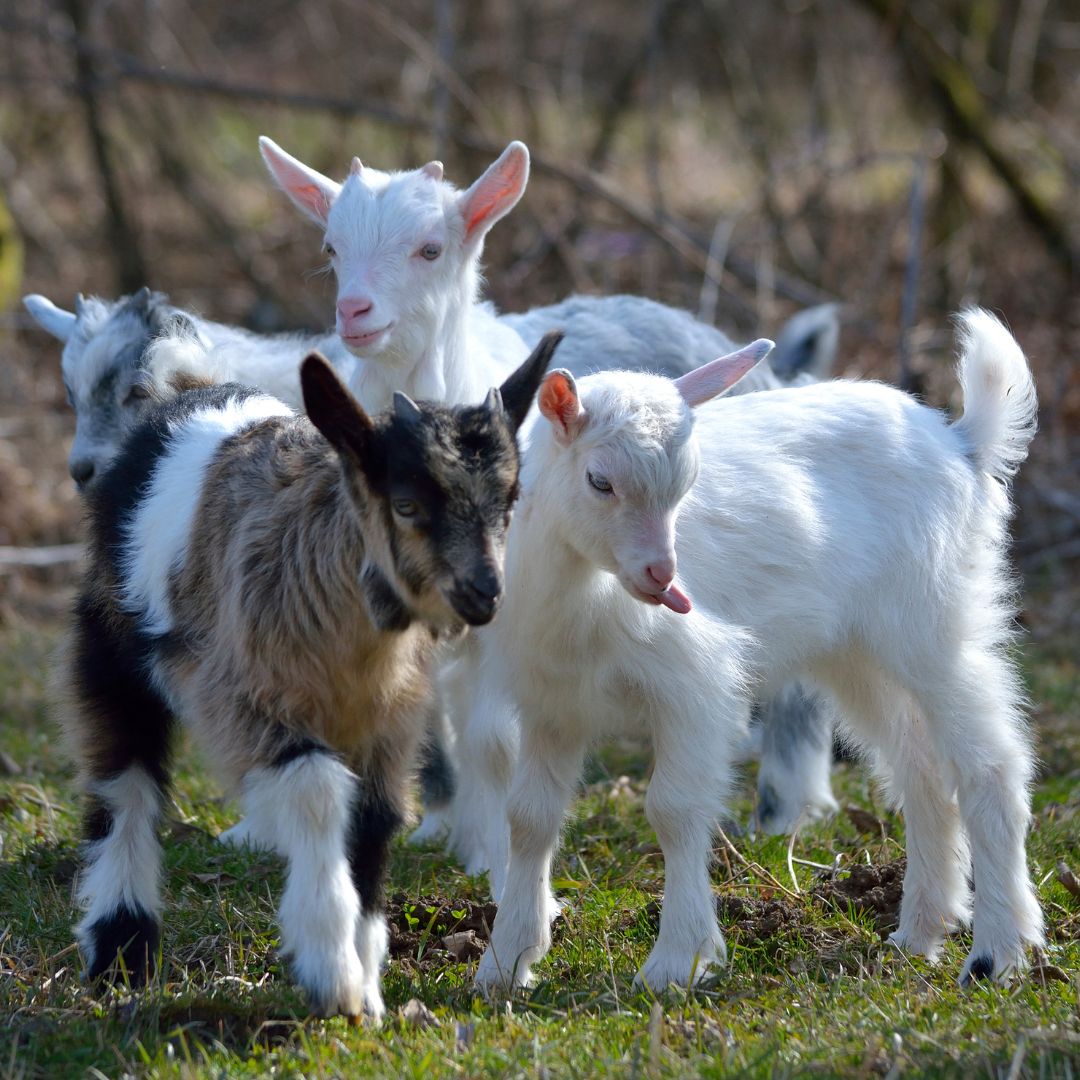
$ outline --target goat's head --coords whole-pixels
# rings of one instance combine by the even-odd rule
[[[627,372],[602,372],[583,379],[581,394],[572,375],[562,369],[550,372],[539,393],[539,410],[549,422],[552,440],[539,466],[545,473],[543,482],[556,494],[567,541],[583,556],[615,576],[634,598],[682,613],[690,611],[690,600],[674,583],[676,572],[675,531],[679,506],[698,475],[698,445],[692,437],[692,408],[725,391],[767,355],[772,343],[762,340],[692,371],[674,381],[655,375]]]
[[[60,308],[41,295],[27,295],[23,301],[31,316],[47,331],[63,343],[62,370],[67,397],[76,414],[76,433],[69,456],[69,472],[81,490],[98,477],[120,448],[121,443],[155,400],[160,400],[167,389],[146,364],[146,350],[155,337],[176,323],[177,317],[163,295],[143,288],[138,293],[112,301],[77,296],[74,313]]]
[[[318,355],[309,356],[300,370],[305,406],[311,420],[338,452],[348,487],[362,521],[365,539],[364,591],[373,623],[386,630],[401,624],[401,613],[434,625],[487,624],[494,616],[502,596],[506,532],[518,487],[519,456],[515,438],[562,334],[547,334],[524,364],[479,405],[453,407],[415,402],[399,392],[391,408],[371,419],[344,387],[331,367]]]
[[[295,159],[265,137],[260,140],[261,153],[274,178],[298,208],[324,228],[324,248],[338,277],[336,328],[348,348],[358,356],[390,365],[417,358],[425,352],[451,306],[472,305],[477,290],[479,257],[486,232],[518,202],[529,178],[529,154],[523,143],[513,141],[475,183],[463,192],[444,180],[442,164],[434,161],[414,171],[387,173],[365,166],[355,157],[345,182],[338,184]]]

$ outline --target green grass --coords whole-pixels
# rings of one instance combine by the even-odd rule
[[[951,941],[939,966],[901,955],[880,939],[888,910],[875,919],[872,895],[828,903],[812,863],[869,866],[888,872],[903,852],[903,822],[882,811],[860,767],[837,767],[838,798],[882,816],[885,829],[861,835],[847,816],[802,830],[793,845],[792,882],[785,839],[732,836],[733,849],[719,844],[714,874],[730,951],[730,966],[705,988],[654,998],[630,986],[653,938],[663,865],[643,812],[643,754],[623,747],[602,753],[590,766],[587,790],[575,807],[555,873],[567,906],[535,989],[489,1004],[470,990],[475,960],[458,962],[439,946],[440,938],[480,910],[486,883],[466,877],[440,853],[397,846],[388,890],[395,895],[395,956],[383,980],[389,1015],[381,1029],[311,1019],[276,950],[274,910],[282,868],[272,856],[223,850],[213,837],[236,816],[189,750],[181,755],[166,848],[166,916],[161,970],[152,987],[136,992],[84,984],[71,933],[78,822],[73,780],[44,707],[47,660],[59,634],[49,627],[0,630],[0,745],[22,771],[0,778],[0,1077],[169,1076],[600,1077],[878,1075],[1065,1077],[1080,1075],[1080,905],[1053,877],[1061,858],[1080,870],[1080,682],[1072,652],[1044,651],[1026,661],[1045,771],[1036,793],[1030,859],[1051,932],[1041,978],[959,992],[955,984],[966,941]],[[399,1010],[413,997],[433,1010],[438,1023],[421,1029],[403,1022]],[[750,813],[748,778],[734,815],[744,822]],[[895,899],[887,884],[876,892],[886,910]]]

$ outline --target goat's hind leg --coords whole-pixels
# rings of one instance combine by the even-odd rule
[[[290,958],[293,974],[308,996],[313,1011],[321,1015],[360,1016],[366,1011],[368,984],[355,939],[361,904],[351,875],[347,844],[351,814],[357,791],[357,779],[333,753],[316,741],[283,734],[276,747],[276,756],[247,772],[243,781],[242,805],[256,836],[273,838],[273,846],[287,861],[287,877],[279,911],[282,949]]]
[[[120,960],[119,972],[138,984],[154,969],[159,942],[161,851],[157,831],[168,774],[168,763],[173,717],[146,674],[150,658],[147,642],[138,636],[124,637],[113,629],[115,621],[91,601],[83,600],[78,607],[75,630],[56,684],[66,700],[65,731],[77,757],[88,798],[84,816],[85,866],[78,880],[78,897],[86,912],[76,931],[91,979],[103,974]]]
[[[919,694],[938,747],[955,782],[961,817],[970,843],[974,886],[973,945],[962,969],[961,984],[980,977],[1000,977],[1026,965],[1026,946],[1043,942],[1042,914],[1027,869],[1025,840],[1030,818],[1029,786],[1035,766],[1021,711],[1022,694],[1018,677],[1007,660],[993,650],[972,648],[958,651],[951,663],[936,657],[935,678],[923,678]]]
[[[855,738],[870,748],[883,767],[882,776],[893,799],[902,806],[905,822],[907,863],[899,924],[891,939],[898,946],[936,960],[948,933],[970,918],[970,898],[967,882],[968,854],[956,803],[926,724],[907,690],[888,678],[871,659],[852,655],[844,664],[835,663],[819,672],[832,689]]]

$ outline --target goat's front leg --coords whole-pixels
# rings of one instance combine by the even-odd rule
[[[504,888],[489,947],[480,962],[475,982],[482,990],[511,989],[529,984],[532,966],[548,952],[551,940],[550,922],[557,908],[550,887],[550,872],[560,827],[582,769],[584,745],[576,733],[523,730],[523,750],[515,774],[507,809],[510,832],[510,859]]]
[[[306,748],[287,762],[251,769],[244,779],[243,806],[257,835],[274,837],[274,848],[287,859],[287,879],[279,911],[282,951],[289,955],[294,976],[306,992],[313,1011],[321,1015],[362,1015],[367,1007],[368,981],[354,942],[361,904],[351,876],[347,842],[351,811],[356,798],[357,780],[329,750]]]
[[[360,911],[356,929],[356,945],[364,970],[365,994],[365,1013],[378,1021],[385,1012],[381,994],[381,972],[388,956],[389,934],[385,911],[384,884],[391,842],[404,818],[403,804],[408,759],[404,754],[391,752],[379,756],[379,761],[373,768],[361,774],[349,832],[349,857],[353,881],[360,898]]]
[[[712,836],[722,815],[731,780],[731,735],[737,728],[724,726],[727,710],[721,709],[715,719],[703,718],[696,724],[691,717],[669,715],[654,726],[655,766],[646,799],[646,815],[654,828],[664,856],[665,888],[658,939],[635,980],[636,985],[646,984],[656,992],[671,983],[686,987],[702,978],[712,966],[726,963],[726,946],[717,922],[716,907],[709,874]]]

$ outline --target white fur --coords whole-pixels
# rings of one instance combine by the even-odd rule
[[[1019,466],[1034,431],[1035,391],[1023,354],[992,316],[976,311],[963,316],[961,383],[976,389],[954,425],[904,394],[879,384],[843,382],[719,400],[696,411],[696,438],[689,438],[689,412],[671,381],[626,373],[597,374],[581,382],[583,418],[568,440],[555,423],[537,425],[523,471],[524,497],[512,527],[500,632],[487,637],[484,676],[517,698],[523,747],[510,794],[511,862],[491,944],[476,976],[483,987],[522,984],[545,949],[549,862],[588,740],[634,719],[653,733],[657,758],[647,808],[665,854],[667,881],[659,939],[638,977],[651,984],[688,981],[723,953],[707,873],[709,842],[730,777],[729,750],[741,737],[751,693],[807,671],[836,697],[850,735],[875,753],[906,816],[909,859],[897,942],[934,958],[947,932],[967,919],[966,859],[970,849],[974,882],[974,944],[960,976],[965,981],[980,958],[997,977],[1023,965],[1025,946],[1042,941],[1042,920],[1023,854],[1033,760],[1024,725],[1020,682],[1003,649],[1010,639],[1010,581],[1003,556],[1010,501],[1002,480]],[[641,524],[677,518],[680,577],[696,606],[685,616],[632,598],[660,592],[644,571],[656,555],[653,526],[643,547],[636,541]],[[616,494],[604,496],[589,487],[587,470],[607,476]],[[501,739],[498,717],[482,710],[477,716]],[[698,445],[702,447],[700,476],[690,491]]]
[[[223,442],[245,428],[268,418],[293,415],[290,407],[264,394],[241,400],[232,398],[225,407],[203,409],[188,416],[172,437],[169,446],[156,465],[145,497],[141,499],[129,526],[124,561],[123,605],[131,612],[139,615],[149,634],[167,633],[173,626],[168,594],[172,573],[184,563],[190,532],[203,490],[205,474]]]
[[[378,1020],[384,1012],[379,985],[381,958],[360,911],[360,901],[351,877],[346,848],[347,832],[356,779],[343,765],[326,753],[308,754],[283,767],[252,770],[245,779],[242,802],[252,836],[273,838],[273,847],[288,860],[287,880],[279,911],[283,951],[289,955],[296,978],[307,993],[315,1011],[323,1014],[370,1015]]]
[[[78,879],[78,900],[85,909],[85,915],[76,931],[89,968],[93,968],[96,960],[90,928],[99,921],[111,917],[121,907],[155,916],[160,913],[161,849],[155,832],[160,810],[160,791],[151,778],[141,767],[133,766],[111,779],[92,784],[88,792],[105,803],[112,818],[112,825],[106,838],[86,844],[85,867]]]

